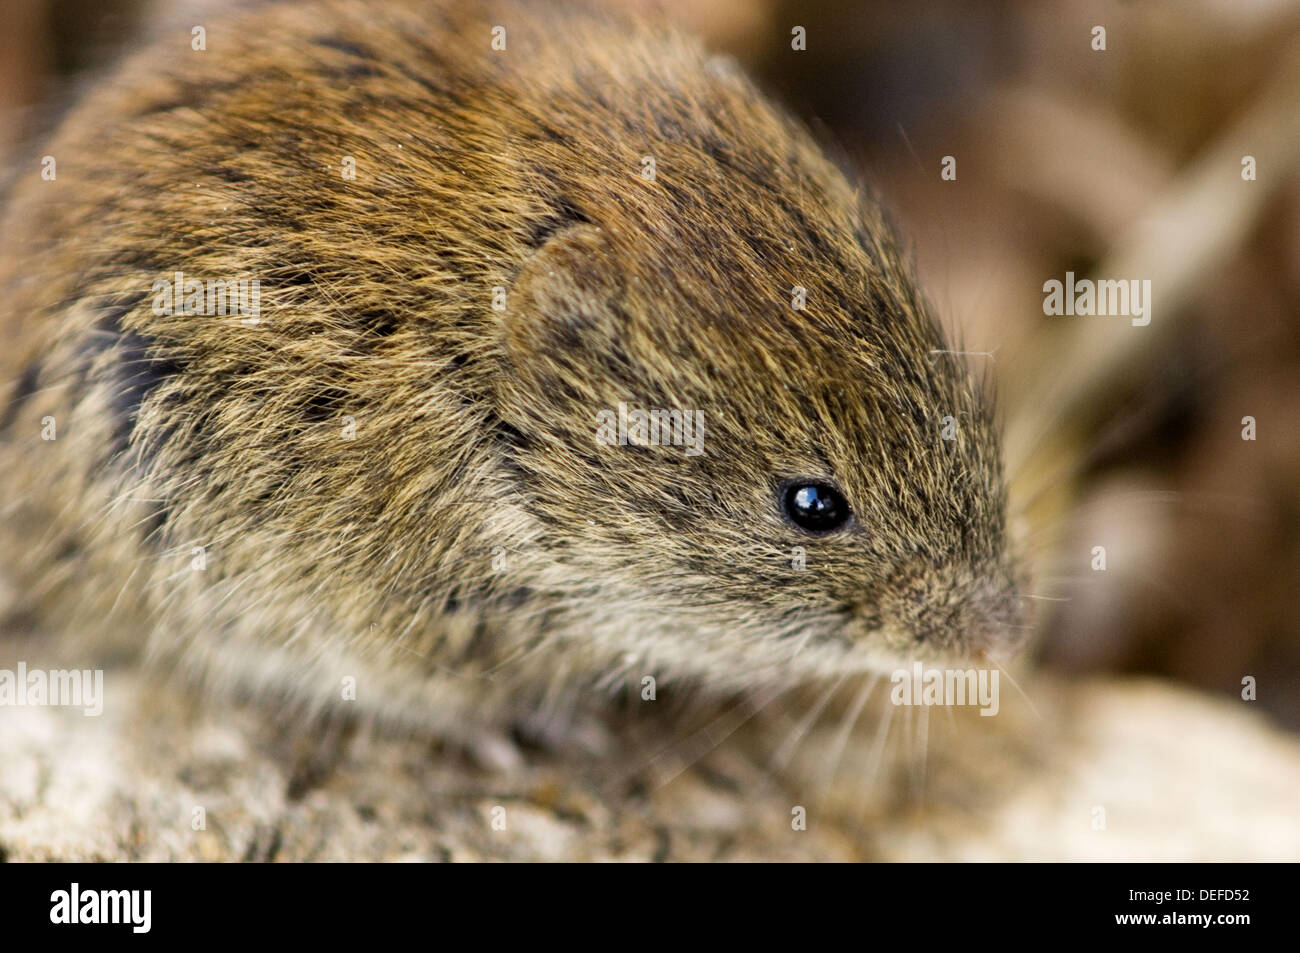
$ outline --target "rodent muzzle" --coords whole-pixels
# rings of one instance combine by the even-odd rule
[[[914,655],[955,655],[965,658],[984,656],[1000,657],[1013,654],[1023,646],[1028,629],[1021,604],[1010,578],[1001,574],[978,574],[966,567],[910,567],[892,580],[874,609],[890,648]]]

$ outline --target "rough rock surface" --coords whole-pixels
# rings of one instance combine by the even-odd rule
[[[679,764],[655,756],[663,741],[642,727],[614,733],[600,756],[504,746],[472,757],[417,741],[328,726],[306,734],[291,731],[256,709],[192,701],[183,689],[129,667],[107,670],[105,711],[99,718],[54,708],[0,708],[0,851],[8,860],[412,860],[1070,860],[1300,859],[1300,743],[1273,728],[1246,703],[1215,700],[1155,682],[1024,683],[1037,711],[1005,701],[998,718],[932,713],[923,756],[917,718],[883,735],[870,726],[841,743],[836,723],[805,735],[788,767],[778,773],[766,754],[790,727],[767,711]],[[806,808],[807,830],[791,829],[794,808]],[[194,830],[195,808],[202,808],[206,829]]]

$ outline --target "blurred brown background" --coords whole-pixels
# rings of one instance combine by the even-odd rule
[[[906,3],[769,0],[618,0],[663,11],[738,59],[854,170],[876,181],[915,252],[922,281],[938,312],[970,351],[987,352],[1008,422],[1036,434],[1014,459],[1016,504],[1034,503],[1024,518],[1039,572],[1033,592],[1046,596],[1039,657],[1056,672],[1157,673],[1235,699],[1247,674],[1259,681],[1259,704],[1291,729],[1300,729],[1300,624],[1293,604],[1300,575],[1300,136],[1300,1],[1197,0],[1128,3],[954,2]],[[144,3],[133,0],[3,0],[5,27],[0,33],[0,146],[7,175],[39,174],[39,136],[68,99],[152,25]],[[1155,278],[1153,325],[1131,329],[1125,319],[1044,317],[1042,283],[1067,271],[1108,278]],[[1054,405],[1043,391],[1061,380],[1073,383],[1073,400]],[[1258,153],[1258,181],[1241,181],[1240,156]],[[1107,547],[1107,572],[1089,569],[1094,545]],[[1241,417],[1258,420],[1258,440],[1241,440]],[[957,158],[957,181],[940,180],[941,159]],[[792,27],[807,29],[807,51],[791,50]],[[1107,50],[1090,47],[1096,25],[1106,27]],[[1155,272],[1127,272],[1134,261]]]

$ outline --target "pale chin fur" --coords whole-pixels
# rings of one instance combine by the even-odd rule
[[[715,692],[743,692],[759,686],[790,687],[860,674],[887,676],[921,658],[928,664],[957,661],[926,650],[909,636],[897,631],[855,632],[856,623],[844,624],[835,613],[817,613],[796,623],[787,623],[780,632],[759,624],[727,625],[694,617],[693,613],[648,607],[638,621],[632,622],[626,604],[619,615],[604,624],[594,618],[580,633],[583,643],[608,649],[611,658],[620,659],[619,670],[669,681],[679,678],[690,679]],[[922,651],[906,653],[900,646],[915,646]],[[628,641],[634,633],[635,645]]]

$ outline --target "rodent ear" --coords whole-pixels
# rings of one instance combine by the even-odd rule
[[[581,222],[555,233],[526,261],[506,295],[506,307],[502,317],[506,355],[518,371],[542,380],[549,376],[544,372],[583,354],[606,352],[616,344],[617,327],[615,318],[625,285],[610,238],[598,227]]]

